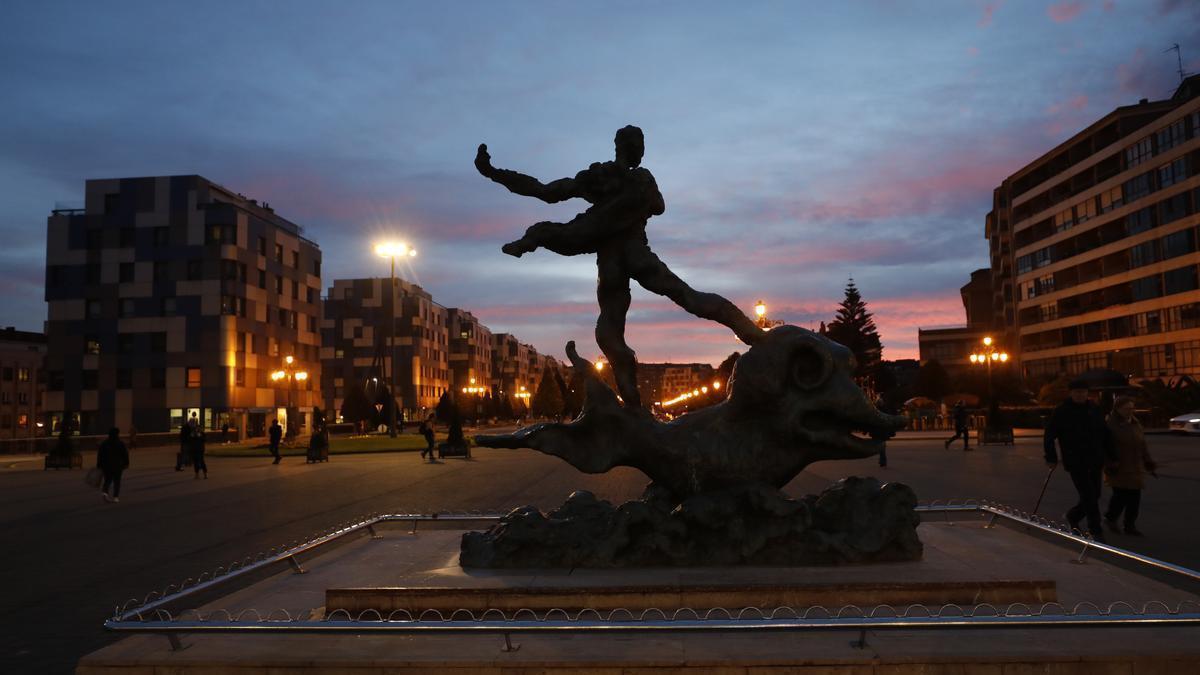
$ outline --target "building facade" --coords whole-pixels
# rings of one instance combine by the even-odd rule
[[[963,327],[918,329],[919,360],[922,365],[936,359],[952,377],[972,368],[970,354],[982,351],[984,338],[993,335],[994,320],[992,278],[992,270],[985,268],[972,272],[970,281],[959,290],[968,324]],[[997,347],[1007,351],[1007,347],[997,343]]]
[[[458,308],[449,308],[447,313],[449,341],[448,358],[450,373],[450,386],[457,392],[464,393],[464,389],[481,389],[490,390],[493,385],[493,333],[468,311]]]
[[[984,225],[992,261],[994,322],[1029,379],[1046,379],[1061,373],[1074,374],[1093,368],[1112,368],[1137,379],[1185,374],[1200,377],[1200,251],[1197,246],[1200,203],[1200,75],[1184,80],[1172,98],[1118,108],[1008,178],[994,191],[993,208]]]
[[[18,331],[11,327],[0,330],[0,440],[32,438],[43,435],[42,404],[44,383],[43,362],[46,351],[46,337],[41,333]]]
[[[644,406],[652,406],[659,402],[673,399],[685,393],[710,387],[719,380],[716,371],[710,364],[692,363],[685,364],[667,363],[639,363],[637,367],[637,376],[639,393]],[[720,386],[724,386],[726,382],[719,382]]]
[[[361,278],[335,281],[328,290],[322,323],[322,392],[336,420],[339,416],[349,387],[360,386],[369,389],[372,377],[388,383],[394,379],[398,383],[395,389],[406,419],[419,419],[435,407],[440,397],[450,386],[449,337],[449,310],[434,302],[431,295],[419,286],[396,278],[393,292],[388,292],[390,278]]]
[[[144,432],[170,431],[194,414],[205,428],[218,429],[228,423],[242,435],[261,435],[272,416],[286,424],[288,408],[298,412],[297,429],[302,430],[314,406],[318,405],[321,253],[317,245],[304,237],[300,227],[276,214],[272,209],[196,175],[85,181],[85,208],[54,211],[47,221],[46,300],[48,304],[45,412],[52,432],[68,413],[78,416],[76,429],[83,434],[103,434],[112,426]],[[293,377],[271,378],[272,373],[285,370]]]
[[[540,382],[541,374],[539,356],[533,347],[519,341],[514,335],[506,333],[494,333],[493,338],[493,390],[495,394],[521,399],[527,404]]]

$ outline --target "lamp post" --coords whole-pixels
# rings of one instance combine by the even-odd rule
[[[307,380],[308,376],[307,371],[296,369],[295,361],[292,355],[285,356],[283,369],[275,371],[271,375],[271,379],[276,382],[284,379],[288,379],[288,387],[287,406],[288,414],[290,417],[293,406],[293,398],[292,394],[295,382],[298,381],[302,382]],[[292,420],[288,418],[286,432],[289,439],[295,437],[295,427]]]
[[[994,400],[992,368],[993,362],[1005,363],[1010,359],[1009,354],[997,348],[991,336],[985,336],[982,341],[983,349],[978,352],[970,354],[970,360],[972,364],[981,365],[986,365],[988,382],[988,402],[989,406],[988,425],[990,429],[994,421],[996,405]]]
[[[377,255],[390,259],[390,278],[388,312],[388,320],[389,328],[386,334],[391,344],[390,351],[391,366],[389,377],[390,382],[389,391],[391,399],[390,404],[391,411],[389,437],[397,437],[397,387],[395,323],[395,293],[396,279],[395,273],[396,257],[401,256],[415,257],[417,252],[405,243],[399,242],[383,242],[375,244],[374,250]]]
[[[754,307],[755,315],[755,322],[758,327],[763,330],[768,330],[783,323],[781,320],[774,320],[767,318],[767,307],[764,301],[760,299],[756,303]]]

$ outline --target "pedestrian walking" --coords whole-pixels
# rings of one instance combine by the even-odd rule
[[[129,429],[129,436],[128,449],[133,450],[136,448],[137,430],[135,426],[131,425]]]
[[[208,473],[205,458],[205,450],[206,443],[205,432],[201,429],[197,428],[191,437],[190,446],[191,457],[193,465],[195,479],[199,479],[202,471],[204,479],[208,479]]]
[[[1113,412],[1106,418],[1115,455],[1104,468],[1105,479],[1113,490],[1104,518],[1111,531],[1118,532],[1118,521],[1123,516],[1123,532],[1135,536],[1144,536],[1136,525],[1140,509],[1141,493],[1144,487],[1144,472],[1156,473],[1156,464],[1149,455],[1142,427],[1134,414],[1134,400],[1127,396],[1119,396],[1114,401]]]
[[[179,439],[180,446],[175,467],[175,471],[182,471],[184,466],[190,463],[191,451],[191,438],[193,430],[190,421],[184,421],[180,428]]]
[[[1081,521],[1086,518],[1090,534],[1097,542],[1104,542],[1099,505],[1102,482],[1102,470],[1105,464],[1113,458],[1112,436],[1098,406],[1088,400],[1088,386],[1083,380],[1074,380],[1069,383],[1070,395],[1053,413],[1044,433],[1044,458],[1049,469],[1058,465],[1058,450],[1061,450],[1063,466],[1070,476],[1079,500],[1065,515],[1072,530],[1077,530]]]
[[[119,502],[122,472],[129,466],[129,454],[126,445],[120,440],[118,428],[114,427],[109,430],[108,436],[99,446],[97,456],[97,466],[103,474],[103,483],[101,491],[102,498],[107,502]]]
[[[229,444],[229,436],[230,426],[228,422],[225,422],[222,426],[222,436],[221,440],[223,445]]]
[[[421,451],[420,455],[424,459],[427,453],[430,462],[434,462],[434,448],[435,444],[434,425],[434,417],[431,415],[419,424],[419,432],[424,438],[427,444],[427,448]]]
[[[945,441],[944,446],[948,449],[951,444],[960,437],[963,439],[963,451],[969,450],[969,440],[968,417],[967,411],[963,400],[959,400],[955,405],[952,412],[955,429],[955,435],[949,439]]]
[[[283,435],[283,430],[279,423],[277,418],[274,418],[271,425],[268,430],[270,451],[274,458],[273,464],[280,464],[281,458],[279,446]]]

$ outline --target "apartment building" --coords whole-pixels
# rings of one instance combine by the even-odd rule
[[[321,327],[323,341],[321,350],[322,372],[321,388],[336,420],[349,387],[358,386],[368,387],[372,378],[398,383],[395,389],[406,419],[417,419],[433,408],[450,386],[449,337],[449,312],[421,287],[397,278],[392,293],[388,292],[391,279],[385,278],[336,279],[328,290]]]
[[[1171,98],[1118,108],[1003,181],[997,189],[984,227],[991,254],[994,324],[1029,378],[1042,379],[1061,373],[1076,374],[1092,368],[1109,367],[1135,378],[1200,375],[1200,251],[1197,246],[1200,200],[1200,75],[1184,80]]]
[[[472,388],[490,390],[493,386],[493,333],[469,311],[458,308],[449,308],[447,312],[449,342],[448,359],[450,371],[450,385],[456,392]]]
[[[11,326],[0,330],[0,440],[31,438],[42,435],[40,428],[43,423],[41,415],[42,398],[45,379],[42,371],[43,361],[46,350],[46,339],[43,333],[19,331]]]
[[[269,418],[276,417],[286,424],[288,409],[298,412],[297,427],[302,431],[320,395],[313,384],[320,379],[319,338],[321,251],[299,227],[258,202],[196,175],[86,180],[84,208],[55,210],[47,220],[45,414],[52,432],[69,412],[78,417],[75,428],[85,434],[104,434],[112,426],[144,432],[163,432],[175,429],[194,414],[208,430],[229,424],[241,434],[264,434]]]

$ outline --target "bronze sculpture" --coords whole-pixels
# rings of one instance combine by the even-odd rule
[[[487,532],[464,534],[460,559],[464,566],[503,567],[546,566],[622,566],[652,564],[863,562],[920,558],[915,496],[907,486],[851,477],[818,495],[794,501],[779,491],[810,462],[875,456],[906,419],[879,411],[853,381],[854,358],[845,347],[811,331],[786,325],[763,331],[723,296],[695,291],[669,270],[650,249],[644,229],[649,218],[665,210],[651,172],[640,167],[643,145],[641,130],[628,125],[616,133],[616,161],[594,164],[575,176],[544,184],[524,174],[493,168],[485,145],[479,146],[475,163],[481,174],[517,193],[552,203],[579,196],[593,205],[568,223],[539,222],[501,250],[517,257],[542,247],[562,255],[597,253],[599,314],[596,341],[612,365],[620,398],[596,377],[591,364],[579,356],[572,341],[566,348],[573,367],[587,379],[584,410],[573,422],[539,424],[508,434],[476,437],[478,445],[502,448],[530,448],[561,458],[585,473],[602,473],[620,465],[638,468],[652,480],[642,500],[615,507],[579,492],[547,517],[531,506],[515,510]],[[636,360],[623,335],[631,280],[669,298],[694,315],[724,324],[751,348],[736,362],[725,401],[662,423],[640,404],[636,389]]]
[[[546,184],[518,172],[493,168],[486,146],[480,144],[475,161],[478,172],[515,193],[554,203],[578,196],[593,205],[567,223],[539,222],[529,227],[524,236],[501,247],[504,252],[517,257],[542,247],[564,256],[596,253],[598,273],[597,296],[600,311],[595,330],[596,343],[611,365],[621,398],[630,407],[640,407],[640,399],[636,385],[636,358],[624,339],[625,320],[630,304],[630,280],[636,280],[644,289],[669,298],[691,314],[727,325],[744,343],[753,344],[763,332],[731,302],[717,294],[697,292],[675,275],[650,249],[645,230],[649,218],[663,213],[666,205],[651,173],[641,165],[645,142],[640,128],[628,125],[615,133],[615,161],[592,164],[573,178],[562,178]]]

